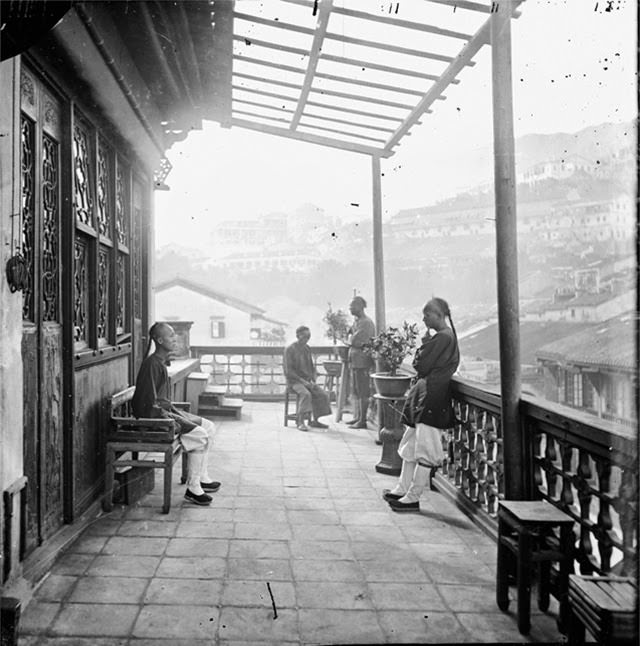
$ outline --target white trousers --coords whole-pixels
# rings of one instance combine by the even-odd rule
[[[398,453],[403,459],[409,462],[416,462],[422,465],[430,467],[438,467],[442,465],[445,457],[442,441],[442,430],[419,422],[415,427],[406,427],[404,434],[399,444]]]

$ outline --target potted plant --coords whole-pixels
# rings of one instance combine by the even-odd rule
[[[411,378],[409,374],[398,372],[398,368],[411,350],[415,348],[418,335],[418,328],[416,324],[410,324],[404,321],[401,327],[389,327],[372,338],[370,343],[365,344],[364,348],[367,353],[382,364],[386,368],[386,372],[377,372],[372,375],[375,387],[379,395],[389,397],[402,397],[407,392]]]
[[[331,370],[336,374],[340,374],[341,366],[340,358],[346,361],[346,356],[340,356],[340,353],[348,351],[348,348],[342,344],[347,338],[350,326],[348,315],[342,310],[333,310],[329,302],[329,306],[322,320],[328,325],[325,334],[333,343],[333,351],[334,361],[325,361],[324,366],[329,375]],[[339,351],[338,341],[342,342]],[[327,364],[333,364],[328,367]]]

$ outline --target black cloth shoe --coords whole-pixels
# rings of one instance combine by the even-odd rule
[[[314,428],[327,429],[328,427],[329,426],[316,420],[312,420],[309,424],[310,427]]]
[[[205,493],[198,495],[194,493],[190,490],[186,488],[184,499],[195,504],[205,506],[210,505],[212,501],[212,497]]]
[[[346,423],[348,427],[349,426],[355,426],[360,424],[361,423],[359,419],[354,419]]]
[[[205,492],[208,491],[213,492],[217,491],[220,487],[221,483],[216,481],[208,482],[204,482],[200,482],[202,488]]]
[[[395,512],[419,512],[420,510],[418,502],[407,503],[403,503],[398,500],[393,500],[388,500],[389,505]]]
[[[297,429],[301,431],[308,431],[309,429],[304,422],[300,422],[302,423],[297,424]]]
[[[398,500],[404,496],[397,494],[390,493],[392,492],[388,489],[384,489],[386,490],[383,490],[383,499],[387,501],[387,502],[391,500]]]

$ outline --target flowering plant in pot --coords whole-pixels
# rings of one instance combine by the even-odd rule
[[[400,327],[390,326],[385,330],[377,334],[364,348],[367,353],[386,367],[387,371],[374,373],[372,377],[378,394],[391,397],[404,395],[411,379],[411,375],[398,373],[398,369],[409,352],[415,348],[418,335],[418,328],[416,324],[410,324],[404,321]]]
[[[348,350],[343,343],[347,338],[350,327],[348,315],[342,309],[333,310],[330,303],[328,309],[323,317],[323,321],[327,326],[325,333],[326,337],[332,340],[333,344],[333,353],[335,361],[339,360],[338,341],[342,342],[340,349]]]

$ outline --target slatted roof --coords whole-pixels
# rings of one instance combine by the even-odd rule
[[[232,22],[232,59],[230,67],[230,92],[223,104],[223,125],[245,128],[380,157],[390,157],[413,126],[421,123],[445,100],[447,87],[464,82],[464,71],[475,66],[474,57],[490,39],[489,15],[496,4],[462,0],[406,0],[399,2],[364,0],[236,0],[231,14],[224,15],[227,35]]]

